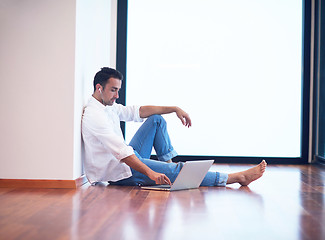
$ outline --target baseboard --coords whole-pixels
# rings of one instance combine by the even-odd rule
[[[82,176],[74,180],[51,180],[29,179],[0,179],[0,188],[67,188],[74,189],[78,188],[84,184],[88,181],[85,175],[82,175]]]

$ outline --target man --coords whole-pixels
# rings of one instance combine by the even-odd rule
[[[85,172],[88,179],[91,184],[103,181],[107,181],[111,184],[120,185],[138,185],[171,184],[176,178],[184,163],[174,163],[170,160],[177,155],[170,141],[165,122],[161,115],[175,112],[177,117],[181,120],[182,124],[187,127],[191,127],[191,120],[188,114],[178,107],[148,106],[125,106],[115,103],[119,96],[118,93],[121,88],[123,77],[121,73],[114,69],[104,67],[95,76],[93,84],[94,88],[94,92],[85,109],[82,120],[82,133],[85,146]],[[239,183],[242,185],[247,185],[262,176],[266,167],[266,162],[263,160],[260,164],[245,171],[229,174],[214,172],[208,172],[200,186],[225,186],[226,184]],[[120,121],[142,121],[147,118],[135,135],[128,146],[125,142],[120,127]],[[155,150],[159,161],[149,159],[151,152],[153,146]]]

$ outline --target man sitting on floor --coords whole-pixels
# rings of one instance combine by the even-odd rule
[[[177,116],[185,127],[191,127],[191,120],[188,114],[178,107],[148,106],[124,106],[114,102],[119,97],[118,93],[121,87],[123,77],[121,73],[114,69],[103,67],[95,76],[93,84],[94,88],[94,92],[85,109],[82,120],[82,134],[85,145],[85,172],[88,179],[91,184],[98,182],[107,181],[111,184],[132,186],[139,185],[171,184],[176,178],[184,163],[174,163],[170,160],[177,155],[171,143],[167,130],[165,121],[161,115],[175,112]],[[208,172],[200,186],[225,186],[226,184],[237,183],[243,185],[247,185],[261,177],[266,169],[266,162],[263,160],[260,164],[245,171],[229,174],[214,172]],[[128,146],[125,142],[120,127],[120,121],[136,121],[140,122],[147,118],[130,142]],[[159,161],[149,159],[151,154],[152,146],[155,150]]]

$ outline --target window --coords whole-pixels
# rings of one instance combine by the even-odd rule
[[[175,115],[165,115],[173,144],[180,155],[200,156],[289,158],[296,159],[302,157],[303,113],[303,52],[303,3],[298,0],[276,0],[272,1],[262,0],[235,0],[231,1],[217,0],[190,1],[182,0],[168,0],[162,1],[138,0],[128,2],[126,89],[126,104],[177,105],[189,112],[193,122],[193,127],[189,129],[183,128]],[[135,123],[126,123],[126,142],[130,140],[139,125]]]

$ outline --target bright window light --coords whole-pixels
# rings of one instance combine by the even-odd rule
[[[165,115],[173,146],[180,155],[213,156],[300,157],[301,130],[302,52],[302,0],[234,0],[230,1],[220,0],[166,0],[162,1],[148,0],[128,0],[127,76],[126,97],[126,105],[164,105],[179,106],[189,113],[192,119],[193,125],[190,129],[183,127],[175,114]],[[140,125],[136,123],[126,123],[126,141],[129,142]]]

